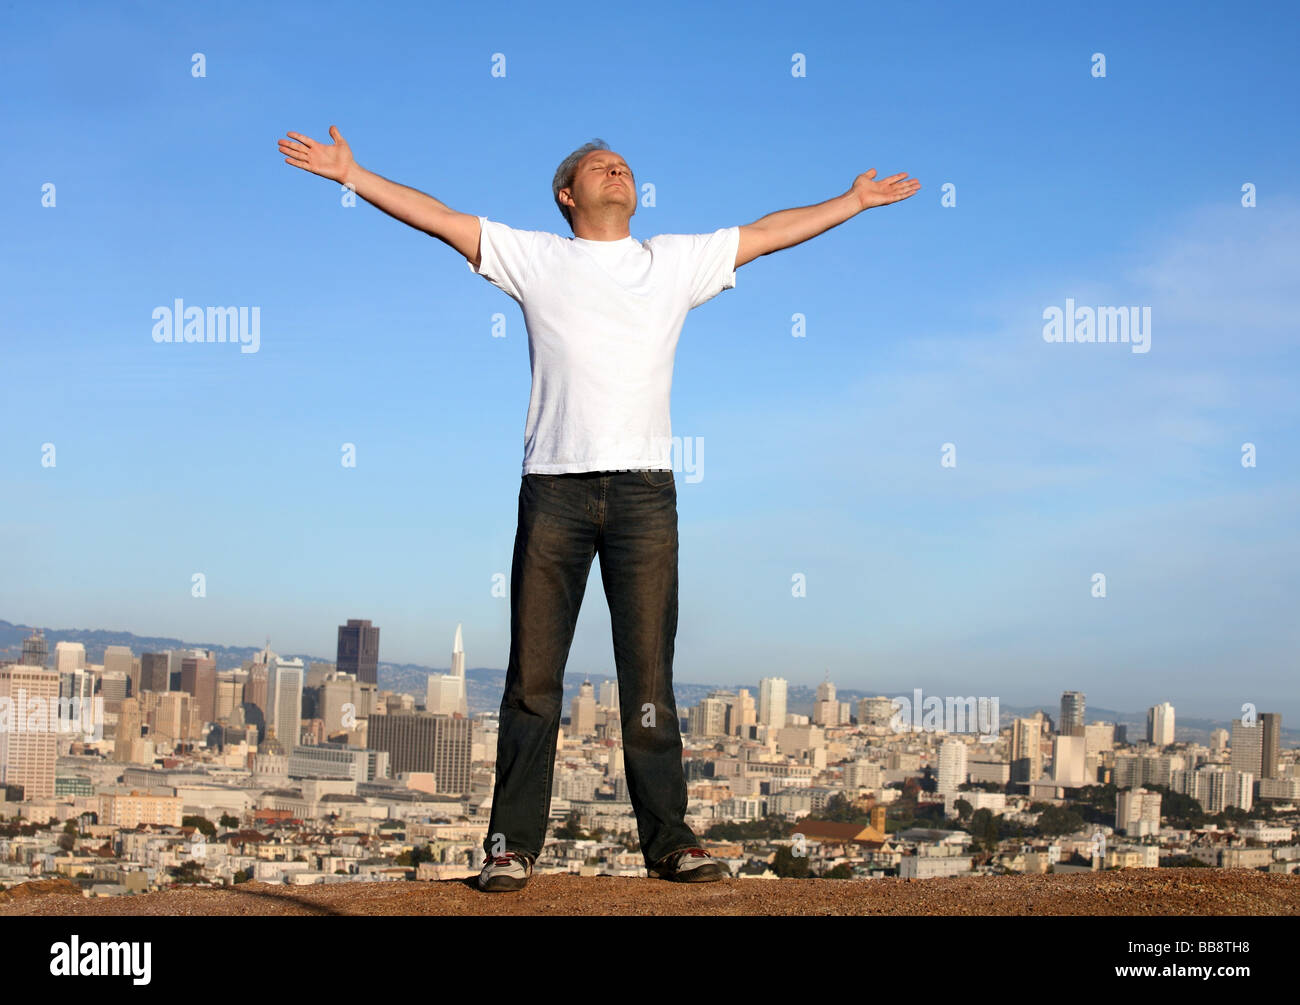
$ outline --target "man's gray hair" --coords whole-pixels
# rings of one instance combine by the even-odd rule
[[[556,170],[553,180],[553,196],[557,206],[571,229],[574,228],[570,208],[559,201],[559,192],[563,189],[572,188],[578,164],[588,153],[598,150],[610,150],[611,148],[601,138],[596,138],[575,150],[564,159]]]

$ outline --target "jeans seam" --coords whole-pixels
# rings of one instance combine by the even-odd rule
[[[551,795],[552,779],[559,727],[562,709],[556,713],[555,726],[550,735],[556,739],[556,744],[548,744],[551,754],[548,759],[545,776],[545,783],[542,789],[539,808],[541,843],[544,848],[549,818],[549,807]],[[540,855],[540,848],[536,854]]]

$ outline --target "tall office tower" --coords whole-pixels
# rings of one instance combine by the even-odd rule
[[[34,629],[31,635],[23,640],[21,665],[45,669],[48,662],[48,651],[46,638],[40,629]]]
[[[465,657],[462,635],[462,626],[458,624],[454,639],[451,663],[451,672],[447,674],[430,674],[426,686],[426,711],[436,714],[453,714],[468,715],[465,677],[464,673]]]
[[[1096,722],[1084,727],[1085,749],[1085,756],[1092,758],[1112,749],[1115,742],[1115,725],[1106,723]]]
[[[235,716],[236,710],[241,708],[242,704],[243,680],[244,676],[241,671],[231,671],[218,672],[216,683],[216,692],[214,721],[230,720]]]
[[[269,696],[269,671],[268,667],[255,663],[248,672],[248,679],[245,685],[243,699],[245,706],[255,707],[261,714],[263,722],[267,721],[270,703]]]
[[[105,674],[120,672],[129,677],[132,671],[134,657],[131,649],[126,646],[109,645],[104,650],[103,665]]]
[[[1100,769],[1115,746],[1115,725],[1106,723],[1095,722],[1084,727],[1085,763],[1084,767],[1088,785],[1098,781]]]
[[[210,660],[215,667],[215,651],[198,648],[183,648],[168,651],[169,690],[184,690],[181,683],[185,659],[193,658]]]
[[[571,704],[569,736],[583,737],[594,736],[596,723],[596,704],[593,687],[587,678],[580,687],[578,695],[572,700]]]
[[[370,620],[349,619],[346,625],[339,626],[336,659],[337,672],[354,674],[361,683],[377,683],[377,670],[380,628],[372,626]]]
[[[325,731],[327,736],[343,731],[359,733],[370,714],[370,699],[373,693],[368,686],[363,686],[350,675],[336,675],[320,686],[319,713],[325,724]]]
[[[727,731],[729,735],[745,737],[750,735],[750,728],[757,723],[757,713],[756,704],[748,689],[739,688],[733,702],[729,705]]]
[[[190,650],[180,649],[167,650],[168,664],[168,685],[167,690],[180,690],[181,661],[184,655],[188,654]]]
[[[1241,719],[1232,720],[1230,765],[1233,772],[1250,773],[1255,780],[1261,777],[1263,757],[1263,727],[1259,721],[1245,722]]]
[[[335,663],[314,661],[308,664],[305,687],[309,689],[320,687],[326,680],[331,679],[338,673]]]
[[[1086,767],[1086,737],[1072,734],[1059,734],[1053,740],[1053,759],[1052,780],[1062,787],[1076,788],[1087,784]]]
[[[1147,715],[1147,742],[1160,747],[1174,743],[1175,721],[1175,708],[1167,701],[1149,708]]]
[[[115,734],[112,760],[119,763],[132,762],[134,745],[141,737],[141,717],[139,701],[134,698],[128,698],[122,701]]]
[[[104,700],[106,711],[117,712],[121,701],[126,698],[129,684],[129,675],[119,670],[110,671],[106,669],[100,677],[99,696]]]
[[[1228,748],[1230,735],[1228,731],[1220,727],[1211,730],[1210,737],[1210,749],[1212,753],[1218,754],[1224,751]]]
[[[817,688],[813,712],[813,723],[820,725],[839,725],[839,704],[836,698],[836,686],[828,680],[824,680]]]
[[[1263,729],[1261,739],[1262,743],[1261,762],[1261,773],[1258,777],[1262,779],[1271,779],[1281,777],[1279,771],[1279,753],[1282,716],[1278,713],[1263,713],[1260,718]]]
[[[1083,736],[1085,709],[1085,696],[1083,692],[1067,691],[1062,694],[1060,702],[1060,715],[1058,729],[1058,734],[1066,736]]]
[[[287,659],[283,657],[274,657],[268,672],[268,688],[269,706],[266,723],[268,736],[272,731],[287,754],[292,754],[293,748],[301,744],[302,703],[305,666],[300,658]]]
[[[616,679],[604,681],[600,684],[598,694],[598,704],[602,707],[610,709],[618,709],[618,684]]]
[[[432,772],[434,776],[434,791],[441,794],[460,794],[469,792],[472,745],[472,720],[419,712],[370,716],[368,723],[367,749],[388,752],[391,776],[412,772]]]
[[[144,653],[141,657],[140,690],[162,693],[169,690],[169,657],[167,653]]]
[[[192,695],[196,699],[199,717],[205,722],[212,722],[216,720],[216,675],[215,660],[206,656],[201,656],[196,653],[185,655],[181,661],[181,676],[180,689]]]
[[[937,785],[937,793],[944,796],[955,795],[959,792],[959,786],[967,781],[967,745],[959,739],[948,739],[941,744],[939,755]]]
[[[33,730],[8,728],[0,731],[0,785],[22,785],[25,800],[53,797],[58,733],[49,729]],[[46,719],[58,715],[60,673],[46,669],[19,665],[0,667],[0,700],[13,709],[21,709],[25,718],[30,709],[44,707],[47,711]],[[42,703],[36,706],[30,704],[34,698]]]
[[[61,642],[56,643],[55,650],[55,669],[61,673],[76,670],[84,669],[86,665],[86,657],[84,645],[78,642]]]
[[[195,700],[189,693],[177,690],[155,694],[153,698],[155,705],[151,735],[177,743],[189,744],[198,738],[200,727]]]
[[[1012,782],[1024,782],[1037,781],[1042,774],[1042,718],[1032,717],[1030,718],[1017,718],[1013,721],[1011,767]]]
[[[458,623],[454,639],[450,671],[451,675],[464,678],[465,670],[465,654],[462,635],[462,624]]]
[[[777,729],[784,727],[787,711],[787,681],[782,678],[768,677],[760,681],[758,714],[759,722]]]
[[[687,709],[687,733],[696,736],[725,736],[727,702],[720,698],[706,697],[695,706]]]
[[[59,684],[59,693],[58,697],[66,699],[76,699],[87,701],[93,697],[95,681],[92,673],[86,669],[74,668],[61,671],[54,671],[58,674]]]
[[[262,650],[256,652],[250,660],[245,664],[244,669],[250,669],[255,666],[269,667],[271,663],[277,656],[269,647],[269,639],[268,637],[266,645]]]

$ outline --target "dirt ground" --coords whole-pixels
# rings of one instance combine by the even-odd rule
[[[65,880],[17,888],[0,897],[0,916],[136,915],[163,916],[236,915],[595,915],[599,916],[716,915],[848,916],[853,915],[1300,915],[1300,877],[1243,870],[1187,869],[1137,869],[1080,874],[871,881],[734,879],[702,884],[680,884],[648,879],[537,874],[523,891],[491,894],[478,891],[472,879],[431,882],[351,883],[303,887],[246,883],[231,888],[174,890],[127,897],[89,899],[73,893]]]

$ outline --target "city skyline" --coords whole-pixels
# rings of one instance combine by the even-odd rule
[[[1037,707],[1059,722],[1061,716],[1052,709],[1061,710],[1068,703],[1077,703],[1084,722],[1089,722],[1088,708],[1114,716],[1129,716],[1122,722],[1140,726],[1145,719],[1148,734],[1152,728],[1152,716],[1167,706],[1171,720],[1175,709],[1182,708],[1176,719],[1180,723],[1187,719],[1221,725],[1229,724],[1241,717],[1243,709],[1239,706],[1202,714],[1169,700],[1169,695],[1142,709],[1126,709],[1103,701],[1087,700],[1087,692],[1063,690],[1056,699],[1016,699],[1003,701],[1000,695],[986,696],[1002,702],[1005,720],[1017,710]],[[820,694],[829,682],[831,701],[838,690],[858,696],[856,700],[873,697],[901,698],[910,702],[913,691],[927,690],[914,684],[906,688],[874,687],[826,681],[826,676],[815,684],[802,682],[774,673],[761,673],[751,679],[730,682],[685,680],[674,674],[675,686],[685,688],[751,687],[755,689],[754,699],[761,704],[765,701],[766,683],[770,680],[781,680],[783,688],[790,685]],[[381,659],[374,653],[378,667],[404,668],[428,673],[428,683],[408,693],[417,697],[434,693],[438,686],[435,681],[459,676],[460,682],[451,693],[458,695],[463,715],[466,701],[464,675],[467,669],[504,674],[505,667],[480,663],[472,667],[466,666],[462,622],[456,622],[451,649],[452,658],[446,668]],[[10,650],[47,652],[47,660],[55,660],[58,648],[67,644],[63,642],[51,643],[47,632],[61,630],[9,623],[16,629],[42,633],[26,636],[18,646],[0,647],[0,664],[6,659],[21,659],[16,655],[5,655]],[[566,693],[580,689],[581,678],[593,676],[605,681],[617,680],[612,664],[608,671],[576,670],[570,665],[565,671],[564,688]],[[1267,709],[1287,717],[1287,703],[1266,698],[1248,703],[1263,712]],[[330,662],[309,651],[284,647],[285,655],[325,663]],[[194,643],[179,639],[168,639],[178,644],[172,650],[204,649],[215,643]],[[364,625],[369,630],[373,621],[348,618],[346,624],[337,626],[338,632]],[[227,670],[239,667],[241,661],[230,655],[227,665],[221,666],[219,657],[217,669]],[[818,696],[809,703],[815,710],[820,700]],[[245,650],[253,647],[222,646],[230,649]],[[381,626],[374,625],[373,630],[377,640]],[[135,638],[158,638],[125,633]],[[784,708],[785,693],[782,689],[780,700]],[[151,656],[156,654],[142,651],[139,656]],[[491,711],[496,707],[493,702],[486,710]],[[267,639],[265,652],[271,645]]]

